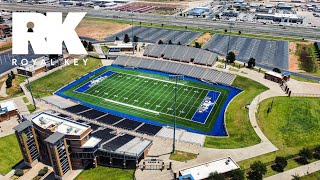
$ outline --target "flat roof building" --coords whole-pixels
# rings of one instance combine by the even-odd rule
[[[90,125],[61,117],[47,112],[40,112],[40,113],[23,117],[25,120],[14,128],[26,165],[33,166],[39,161],[50,164],[53,168],[56,179],[61,179],[71,172],[74,169],[84,168],[88,165],[95,167],[98,164],[108,166],[126,168],[136,168],[136,162],[145,157],[152,144],[152,141],[127,134],[118,134],[114,133],[114,130],[103,127],[93,130]]]
[[[10,117],[18,115],[18,111],[15,104],[13,100],[8,100],[0,102],[0,122],[7,120],[11,119],[10,118]]]
[[[222,174],[227,173],[233,170],[241,168],[230,158],[232,157],[226,157],[228,158],[224,158],[212,161],[187,168],[180,170],[179,173],[181,176],[192,177],[192,179],[196,180],[200,180],[208,178],[210,173],[215,172]]]

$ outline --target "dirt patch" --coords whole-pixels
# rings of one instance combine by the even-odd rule
[[[211,39],[212,35],[211,33],[206,33],[204,34],[203,34],[196,39],[192,44],[193,47],[196,41],[197,42],[202,46],[206,43]]]
[[[179,8],[183,8],[188,7],[188,3],[184,2],[150,2],[140,1],[136,1],[132,3],[129,4],[131,5],[148,6],[153,6],[164,7]]]
[[[300,70],[299,66],[300,64],[299,59],[299,55],[298,57],[296,52],[297,50],[297,46],[298,44],[305,45],[309,45],[312,43],[310,42],[289,42],[289,70],[298,71]]]
[[[84,20],[77,26],[76,30],[77,34],[82,37],[86,37],[95,39],[100,40],[104,40],[106,37],[116,33],[124,30],[130,27],[130,25],[125,24],[121,24],[113,22],[104,22],[98,21]]]
[[[11,49],[12,45],[12,41],[13,40],[9,39],[5,41],[1,41],[0,44],[0,53],[3,52],[7,51],[7,50]]]

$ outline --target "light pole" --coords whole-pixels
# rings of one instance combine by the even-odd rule
[[[231,35],[231,28],[234,28],[232,27],[233,23],[230,23],[229,26],[229,34],[227,48],[226,56],[225,65],[225,70],[227,67],[227,56],[229,52],[230,39]]]
[[[178,82],[179,80],[183,80],[184,79],[184,75],[170,75],[169,78],[170,80],[174,80],[175,82],[175,89],[174,94],[175,92],[174,103],[174,122],[173,137],[173,143],[172,152],[170,153],[174,153],[175,151],[175,141],[176,131],[175,133],[176,129],[176,106],[177,96]]]
[[[26,66],[24,66],[25,72],[25,73],[27,80],[29,88],[29,89],[32,99],[34,107],[34,110],[36,110],[36,105],[33,94],[29,79],[29,76],[27,75]]]
[[[134,41],[133,30],[133,18],[134,14],[133,13],[135,12],[132,11],[131,13],[133,14],[130,14],[131,18],[131,22],[132,28],[131,27],[132,33],[132,41],[133,53],[134,55],[134,49],[135,49],[134,45]]]

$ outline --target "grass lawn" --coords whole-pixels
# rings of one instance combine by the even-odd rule
[[[233,148],[238,148],[250,146],[257,144],[261,141],[251,126],[249,119],[249,110],[244,107],[249,104],[250,104],[253,99],[259,94],[269,89],[268,88],[257,82],[247,78],[238,75],[232,85],[233,86],[243,89],[244,91],[237,96],[234,100],[232,100],[228,107],[226,114],[226,120],[227,130],[229,134],[229,137],[223,138],[219,138],[207,136],[205,142],[204,146],[211,148],[220,148],[224,149]]]
[[[22,160],[22,156],[15,134],[13,134],[8,136],[0,138],[0,174],[4,175],[8,173],[12,168],[13,167]]]
[[[20,84],[26,80],[26,77],[18,75],[17,76],[16,74],[15,79],[12,80],[12,87],[6,89],[6,92],[8,96],[13,97],[19,96],[23,94],[23,92],[20,87]],[[5,84],[5,81],[4,82]]]
[[[320,171],[318,171],[313,173],[312,173],[308,175],[301,177],[301,180],[320,180]]]
[[[32,113],[37,110],[39,109],[39,107],[35,107],[37,108],[35,109],[33,104],[28,104],[27,107],[30,113]]]
[[[134,170],[130,169],[111,168],[109,167],[99,166],[96,168],[86,169],[81,172],[75,179],[76,180],[89,180],[87,179],[94,180],[106,179],[109,180],[132,180],[133,178]]]
[[[23,99],[24,103],[28,103],[29,101],[27,97],[23,97]]]
[[[177,161],[181,161],[182,162],[190,160],[197,158],[197,154],[187,152],[181,151],[175,151],[175,153],[171,154],[169,158],[169,159]]]
[[[279,150],[275,152],[256,157],[251,159],[240,162],[239,165],[243,168],[247,169],[253,162],[258,160],[267,163],[273,161],[276,156],[281,156],[296,155],[303,147],[312,148],[320,144],[319,140],[320,132],[320,98],[285,97],[275,97],[271,112],[267,115],[267,110],[272,101],[273,98],[262,101],[259,106],[257,117],[258,123],[262,131],[267,137]],[[285,170],[287,170],[299,166],[294,160],[289,160],[288,165]],[[275,174],[276,172],[269,170],[267,176]]]
[[[250,111],[244,107],[249,104],[250,104],[253,99],[259,94],[269,89],[268,88],[257,82],[241,76],[237,76],[235,80],[232,85],[239,88],[245,90],[237,96],[234,100],[232,100],[227,109],[226,114],[226,122],[227,130],[229,134],[229,137],[223,138],[219,138],[207,136],[205,142],[204,146],[211,148],[227,148],[225,149],[234,148],[238,148],[250,146],[254,145],[260,142],[260,140],[251,126],[248,115]]]
[[[318,56],[315,48],[314,44],[304,45],[306,44],[297,44],[297,46],[296,55],[298,56],[300,63],[300,69],[304,70],[308,73],[313,73],[317,74],[318,70],[317,57]]]
[[[52,95],[52,93],[56,91],[63,86],[68,84],[78,78],[102,66],[101,60],[96,59],[94,58],[88,57],[87,65],[84,65],[84,64],[82,60],[79,61],[79,65],[75,66],[72,64],[60,70],[54,72],[35,81],[31,82],[31,86],[35,97],[40,98],[46,96]]]

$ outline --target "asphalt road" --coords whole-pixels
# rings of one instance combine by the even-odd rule
[[[268,24],[264,25],[260,23],[249,22],[227,21],[213,21],[209,19],[193,18],[189,18],[177,16],[172,16],[158,15],[138,13],[134,13],[128,12],[108,10],[97,10],[92,8],[78,7],[65,7],[59,6],[58,11],[66,13],[69,12],[85,11],[87,13],[86,17],[92,17],[108,19],[113,19],[129,21],[140,22],[144,22],[160,24],[193,27],[198,27],[202,29],[213,30],[220,30],[228,28],[230,25],[230,23],[233,23],[233,32],[242,31],[242,33],[259,34],[274,36],[284,37],[299,38],[297,39],[303,38],[311,40],[320,40],[320,32],[319,28],[305,27],[300,26],[296,25],[292,26],[287,26],[285,27],[273,24]],[[1,9],[5,9],[17,11],[31,11],[50,12],[57,11],[56,7],[48,5],[32,5],[17,3],[19,4],[7,3],[0,3]]]

